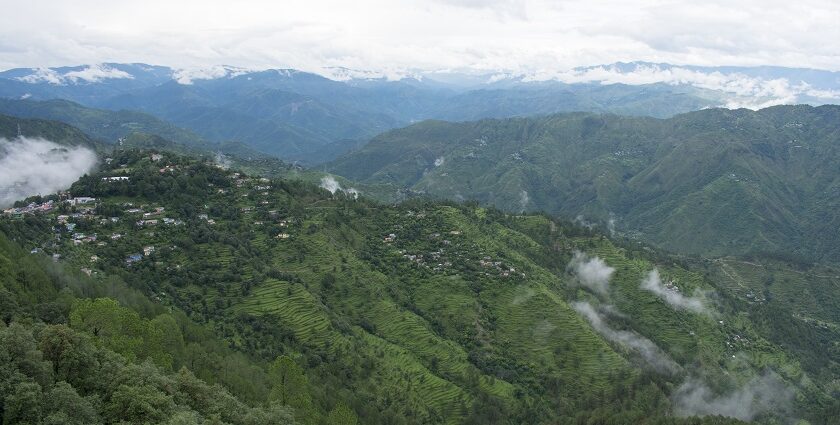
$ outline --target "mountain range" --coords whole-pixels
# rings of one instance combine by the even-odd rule
[[[192,131],[212,142],[240,141],[259,151],[287,159],[314,163],[325,162],[361,144],[378,133],[425,119],[462,120],[512,117],[575,111],[609,112],[630,115],[661,117],[716,106],[764,106],[782,103],[825,103],[840,99],[838,74],[826,71],[780,68],[700,68],[638,62],[576,69],[563,72],[525,74],[436,72],[410,72],[396,79],[343,69],[322,70],[334,80],[314,73],[286,69],[250,70],[232,67],[186,70],[140,64],[109,64],[37,69],[21,68],[0,72],[0,97],[39,100],[64,99],[95,108],[145,112]]]
[[[694,67],[635,62],[530,74],[403,71],[397,77],[335,67],[316,73],[224,67],[188,71],[134,63],[14,70],[0,72],[0,206],[0,346],[0,417],[4,423],[194,423],[342,425],[383,424],[637,423],[655,425],[832,424],[840,412],[840,173],[840,110],[837,72],[770,67]]]

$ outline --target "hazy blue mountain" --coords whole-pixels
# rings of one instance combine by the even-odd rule
[[[525,74],[437,72],[407,72],[394,77],[343,68],[324,69],[325,76],[286,68],[256,71],[227,66],[196,70],[183,70],[140,64],[113,64],[37,69],[16,69],[0,72],[0,97],[37,100],[66,99],[86,106],[114,110],[137,110],[191,130],[212,142],[235,141],[275,156],[312,163],[325,162],[384,131],[427,119],[456,121],[489,118],[519,117],[575,111],[601,112],[664,118],[681,113],[717,106],[758,108],[783,103],[830,103],[840,100],[838,73],[815,70],[766,67],[750,68],[727,67],[709,68],[635,62],[574,69],[568,71]]]
[[[51,100],[47,101],[0,99],[0,113],[27,118],[36,118],[60,121],[78,128],[94,138],[106,143],[113,144],[120,139],[137,132],[155,134],[166,138],[176,143],[191,146],[201,146],[209,144],[195,133],[183,129],[161,120],[151,115],[134,111],[123,110],[115,111],[85,107],[77,103],[65,100]]]

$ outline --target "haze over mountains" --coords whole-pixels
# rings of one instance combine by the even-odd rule
[[[636,62],[574,69],[550,74],[480,73],[473,71],[406,71],[395,76],[337,68],[324,69],[325,76],[293,70],[251,70],[227,66],[186,70],[140,64],[107,64],[52,68],[21,68],[0,72],[0,97],[38,100],[67,99],[89,107],[144,112],[192,131],[211,142],[239,141],[267,154],[314,163],[327,161],[361,144],[378,133],[425,119],[462,120],[524,116],[574,111],[604,112],[660,117],[711,107],[759,107],[789,103],[824,104],[840,100],[840,72],[772,67],[734,67],[706,68]]]

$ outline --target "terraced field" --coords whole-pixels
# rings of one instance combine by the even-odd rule
[[[283,355],[297,363],[309,381],[300,389],[311,397],[314,417],[323,418],[340,400],[372,423],[493,423],[504,417],[516,423],[622,423],[650,416],[673,417],[672,395],[685,381],[700,380],[718,395],[733,391],[770,370],[791,390],[793,407],[807,413],[809,406],[829,409],[838,365],[833,356],[837,320],[836,281],[831,270],[804,270],[724,259],[716,262],[673,257],[632,242],[615,242],[584,227],[538,215],[512,215],[474,205],[413,200],[391,207],[293,182],[265,181],[209,166],[195,165],[197,195],[185,197],[180,191],[155,193],[156,199],[131,198],[119,193],[113,206],[96,175],[73,189],[100,198],[104,208],[122,209],[127,199],[138,205],[159,205],[185,225],[139,228],[129,219],[102,228],[90,219],[88,233],[124,233],[122,240],[101,246],[60,240],[58,251],[73,266],[121,276],[134,287],[151,293],[159,302],[179,308],[194,320],[206,322],[229,346],[247,351],[264,365]],[[586,286],[569,266],[577,251],[598,259],[614,270],[606,279],[604,293]],[[671,295],[701,300],[704,311],[677,308],[665,295],[641,288],[641,281],[656,268]],[[156,252],[129,265],[124,256],[151,244]],[[781,302],[760,302],[746,295],[766,290]],[[175,178],[158,172],[159,165],[150,163],[152,180]],[[37,247],[48,247],[55,235],[47,231]],[[779,327],[774,317],[791,317],[794,325]],[[600,322],[582,312],[581,305],[589,306]],[[7,226],[11,229],[27,225],[22,219]],[[819,346],[821,355],[806,351],[809,346]],[[209,217],[196,219],[194,211],[204,211]],[[144,158],[133,172],[142,173]],[[664,370],[652,358],[670,365]],[[154,187],[177,187],[157,182]]]

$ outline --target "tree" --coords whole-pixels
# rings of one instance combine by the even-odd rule
[[[80,396],[72,386],[66,382],[59,382],[46,394],[44,408],[46,415],[44,423],[51,424],[75,424],[82,425],[103,423],[101,419],[94,408],[88,400]]]
[[[34,382],[22,382],[12,388],[12,392],[5,397],[3,423],[8,424],[40,424],[42,415],[42,408],[41,401],[43,396],[41,386]]]
[[[110,417],[108,422],[115,422],[124,421],[137,424],[150,423],[160,423],[171,415],[175,405],[171,396],[150,385],[127,385],[123,384],[118,386],[111,396],[110,401],[106,408]]]
[[[283,405],[287,405],[295,409],[298,418],[304,421],[311,421],[314,411],[310,394],[308,388],[308,382],[302,368],[297,364],[289,356],[279,356],[269,367],[269,378],[272,385],[272,389],[270,393],[270,399],[278,402]]]
[[[343,402],[339,402],[330,412],[327,419],[327,423],[330,425],[356,425],[358,421],[358,418],[353,410]]]

